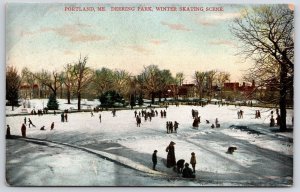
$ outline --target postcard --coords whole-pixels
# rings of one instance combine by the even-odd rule
[[[294,67],[294,42],[295,36],[293,4],[258,4],[142,3],[6,3],[6,38],[6,159],[5,166],[6,182],[8,186],[73,186],[120,187],[129,186],[148,187],[152,186],[171,187],[177,186],[192,187],[223,187],[227,186],[252,187],[293,187]]]

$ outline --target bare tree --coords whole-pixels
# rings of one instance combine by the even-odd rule
[[[81,110],[81,96],[82,92],[87,85],[91,82],[92,78],[92,72],[86,65],[88,57],[86,55],[82,60],[81,55],[77,63],[75,63],[73,67],[72,74],[74,75],[74,79],[76,83],[75,86],[75,92],[77,96],[78,102],[77,104],[78,110]]]
[[[50,89],[55,97],[57,96],[57,90],[60,88],[61,84],[59,82],[59,73],[55,71],[51,72],[44,70],[40,71],[42,72],[33,73],[33,76],[43,85],[44,85]]]
[[[230,80],[230,74],[226,72],[224,72],[220,71],[222,72],[218,72],[216,78],[217,81],[219,85],[220,89],[220,97],[222,101],[223,95],[223,90],[224,84],[225,82]]]
[[[204,93],[203,92],[205,86],[206,78],[206,72],[204,72],[196,71],[194,77],[196,86],[198,93],[200,99],[203,98],[204,94],[203,96]]]
[[[286,113],[287,93],[289,92],[289,88],[293,89],[291,85],[293,81],[294,65],[294,11],[289,9],[288,5],[282,4],[277,5],[265,5],[253,8],[251,11],[245,9],[243,17],[235,19],[234,24],[232,27],[232,32],[237,39],[242,43],[240,54],[244,55],[246,58],[250,58],[254,60],[255,64],[254,68],[264,68],[268,65],[274,66],[279,65],[279,91],[280,95],[278,101],[280,108],[281,121],[280,122],[280,130],[283,131],[287,130],[286,123]],[[274,62],[269,62],[271,57]],[[264,74],[260,75],[263,79]]]
[[[21,76],[21,81],[28,85],[30,88],[29,98],[32,99],[33,94],[33,90],[35,81],[35,78],[32,72],[26,67],[22,69]],[[27,97],[27,91],[25,96]]]

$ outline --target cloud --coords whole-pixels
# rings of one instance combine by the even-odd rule
[[[221,22],[233,20],[233,19],[238,18],[242,16],[242,12],[237,12],[233,13],[223,13],[210,15],[206,17],[197,18],[196,21],[196,23],[201,25],[204,26],[208,27],[210,26],[214,26]]]
[[[155,45],[160,45],[167,42],[168,41],[164,40],[153,39],[149,41],[151,42],[149,43],[151,43]]]
[[[64,37],[68,39],[72,42],[80,42],[99,41],[105,40],[108,39],[104,36],[99,35],[95,34],[84,34],[80,31],[82,31],[82,29],[91,27],[91,25],[83,24],[76,24],[72,25],[70,24],[66,24],[64,25],[56,28],[52,27],[46,27],[42,28],[37,31],[33,31],[22,32],[22,36],[30,35],[34,35],[42,33],[53,32],[60,36]]]
[[[161,24],[167,26],[171,29],[173,30],[186,31],[191,31],[191,30],[187,28],[182,24],[173,24],[162,21]]]
[[[150,52],[151,51],[141,46],[137,45],[130,45],[132,46],[128,46],[126,47],[134,51],[148,55]]]
[[[222,45],[231,46],[235,46],[237,45],[233,42],[228,40],[220,39],[218,40],[214,40],[209,42],[209,44],[214,45]]]
[[[73,53],[73,52],[69,50],[65,50],[64,53],[64,55],[72,55]]]

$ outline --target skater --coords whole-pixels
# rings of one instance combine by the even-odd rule
[[[179,159],[181,160],[178,160],[176,164],[177,168],[177,173],[182,173],[182,171],[184,167],[185,160],[183,159]]]
[[[195,173],[195,169],[196,161],[195,153],[193,151],[191,154],[190,164],[191,164],[193,169],[193,173]]]
[[[99,114],[99,119],[101,124],[101,114]]]
[[[278,113],[276,120],[276,125],[279,126],[280,126],[281,121],[281,117]]]
[[[217,117],[215,121],[216,127],[216,128],[220,128],[220,125]]]
[[[169,133],[169,121],[167,121],[166,124],[167,133]]]
[[[137,115],[137,111],[135,109],[134,114],[136,118]]]
[[[41,130],[45,130],[45,126],[43,126],[39,129]]]
[[[164,109],[163,114],[164,118],[166,118],[166,111]]]
[[[261,118],[260,110],[257,111],[258,118]]]
[[[23,123],[21,127],[21,129],[22,137],[25,138],[26,136],[26,127],[24,123]]]
[[[237,112],[238,119],[240,119],[240,111]]]
[[[51,126],[51,130],[55,129],[54,128],[54,122],[52,122]]]
[[[140,127],[141,121],[141,120],[140,116],[138,116],[136,117],[137,127]]]
[[[7,126],[6,135],[6,139],[12,138],[11,137],[10,126],[8,124]]]
[[[62,111],[61,116],[61,122],[64,122],[64,113]]]
[[[36,127],[32,122],[30,118],[28,118],[29,125],[29,129],[31,124],[33,127]]]
[[[270,119],[270,127],[274,127],[275,125],[275,121],[273,117],[273,114]]]
[[[174,127],[176,134],[177,132],[177,131],[179,123],[176,121],[174,123]]]
[[[172,134],[173,132],[173,123],[171,122],[169,122],[169,129]]]
[[[169,145],[166,149],[166,152],[168,152],[167,157],[167,166],[168,168],[173,167],[176,165],[175,150],[174,144],[175,146],[175,144],[172,140]]]
[[[243,113],[244,113],[241,109],[240,111],[240,118],[243,119]]]
[[[68,116],[66,112],[64,115],[65,122],[68,122]]]
[[[157,150],[154,150],[154,152],[152,156],[153,168],[153,170],[156,170],[156,168],[155,168],[157,164]]]
[[[94,115],[92,111],[91,112],[91,117],[95,116]]]
[[[162,119],[164,115],[164,114],[162,110],[160,111],[161,117]]]
[[[211,128],[215,128],[214,123],[213,125],[212,123]]]
[[[26,121],[27,121],[26,117],[24,117],[24,123],[26,126]]]
[[[116,109],[113,109],[112,112],[114,118],[116,115]]]
[[[189,168],[189,164],[187,163],[185,163],[185,167],[182,172],[182,177],[185,178],[195,178],[195,174],[194,176],[193,172],[191,168]]]

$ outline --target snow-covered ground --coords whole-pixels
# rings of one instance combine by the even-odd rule
[[[64,186],[198,186],[291,186],[293,182],[293,132],[278,133],[278,127],[269,128],[270,109],[228,106],[208,105],[204,107],[196,106],[170,106],[167,110],[167,118],[154,117],[151,122],[142,120],[142,126],[137,128],[133,110],[118,110],[115,118],[110,111],[101,111],[102,123],[98,118],[100,113],[94,113],[93,118],[89,112],[72,113],[68,114],[68,122],[61,122],[60,114],[54,115],[33,116],[27,115],[36,126],[36,128],[27,128],[27,139],[8,139],[6,147],[6,172],[7,182],[14,186],[51,186],[55,185]],[[167,154],[165,150],[171,140],[176,143],[175,148],[176,160],[184,159],[189,163],[192,151],[196,153],[196,179],[188,180],[182,178],[170,168],[166,168],[165,163]],[[20,130],[25,115],[7,117],[6,122],[11,128],[11,134],[21,136]],[[191,113],[192,108],[198,110],[201,117],[201,124],[197,130],[192,127],[193,119]],[[166,121],[175,121],[179,122],[178,133],[166,134]],[[157,172],[153,171],[151,158],[154,149],[158,150],[158,159]],[[42,108],[44,100],[31,100],[31,107],[37,109]],[[222,127],[212,129],[204,120],[208,120],[213,123],[217,117]],[[76,101],[69,105],[64,104],[65,100],[60,100],[60,109],[76,108]],[[236,146],[238,150],[231,155],[226,153],[228,146]],[[287,124],[291,127],[292,110],[288,110]],[[8,107],[6,110],[7,114],[20,113],[22,106],[13,112]],[[244,119],[237,119],[237,113],[241,108],[244,112]],[[254,119],[255,110],[261,110],[261,119]],[[93,107],[100,103],[85,101],[84,105]],[[53,121],[55,125],[54,130],[50,131],[50,126]],[[44,132],[39,129],[43,126],[47,127]],[[166,108],[155,108],[159,112]]]

